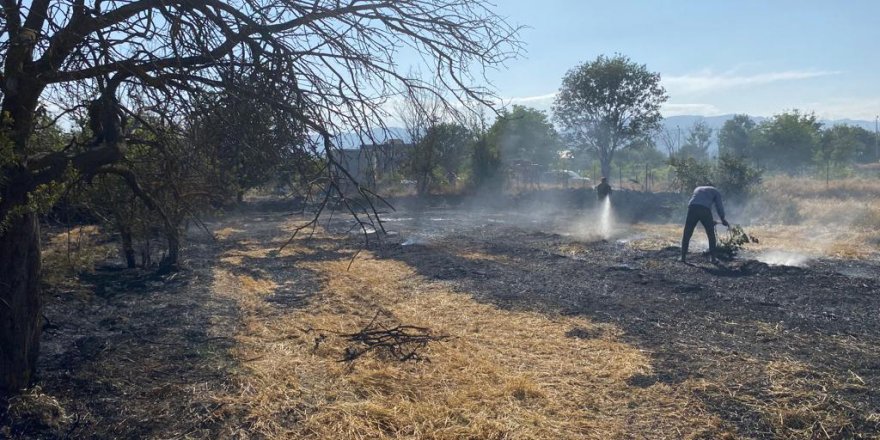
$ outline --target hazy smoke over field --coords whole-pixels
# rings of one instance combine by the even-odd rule
[[[777,265],[801,267],[806,265],[811,259],[809,256],[803,254],[781,251],[770,251],[758,254],[755,258],[759,261],[772,265]]]
[[[880,226],[880,199],[876,198],[880,191],[880,181],[856,179],[827,182],[804,178],[775,177],[764,183],[762,191],[740,206],[731,205],[730,221],[741,224],[763,240],[759,247],[765,250],[754,255],[756,259],[771,264],[802,266],[817,258],[866,258],[873,259],[878,257],[878,243],[875,232]]]
[[[460,236],[503,236],[510,228],[547,234],[558,234],[578,242],[617,241],[624,243],[639,241],[639,246],[657,247],[678,246],[681,239],[681,229],[687,209],[687,198],[680,194],[637,191],[621,189],[604,202],[597,202],[595,191],[587,185],[576,187],[546,186],[502,193],[417,197],[395,202],[398,211],[383,215],[386,229],[399,234],[393,241],[405,246],[427,245]],[[799,181],[779,183],[779,177],[764,183],[763,190],[743,202],[725,199],[728,220],[760,240],[759,244],[747,244],[739,254],[739,259],[755,259],[771,265],[807,266],[827,258],[849,258],[876,259],[879,253],[876,232],[880,226],[880,206],[876,197],[880,192],[880,183],[865,184],[867,189],[817,186]],[[691,253],[705,251],[708,246],[702,227],[698,226],[691,242]],[[719,240],[728,237],[728,230],[719,225],[716,230]]]

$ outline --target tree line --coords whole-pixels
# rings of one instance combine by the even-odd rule
[[[778,114],[759,122],[747,115],[739,114],[727,120],[717,132],[700,120],[688,129],[682,141],[681,135],[666,129],[659,135],[670,156],[676,156],[704,161],[710,159],[709,147],[713,138],[717,138],[718,156],[731,156],[744,159],[755,166],[771,172],[783,172],[793,174],[817,174],[823,176],[830,170],[843,172],[849,167],[880,161],[880,153],[877,134],[859,126],[842,124],[827,126],[820,122],[815,114],[792,110]]]
[[[660,83],[660,75],[620,54],[602,56],[573,68],[564,76],[550,115],[535,109],[516,105],[500,114],[495,122],[484,132],[487,145],[499,167],[510,177],[516,177],[523,162],[542,169],[567,168],[583,172],[597,162],[601,176],[614,177],[613,166],[666,168],[673,189],[688,191],[700,181],[716,180],[737,196],[744,195],[761,180],[763,173],[781,173],[820,176],[826,179],[850,174],[860,166],[880,162],[880,138],[877,133],[852,125],[824,126],[815,114],[796,110],[786,111],[758,122],[746,114],[735,115],[716,131],[701,120],[683,130],[662,129],[660,107],[669,98]],[[480,178],[479,173],[492,173],[484,167],[467,169],[469,148],[460,147],[481,137],[465,133],[484,133],[469,127],[447,123],[423,124],[430,136],[419,135],[419,130],[409,130],[415,145],[415,153],[409,169],[419,182],[419,194],[431,187],[423,182],[448,183],[443,177],[458,169],[467,177]],[[437,114],[420,120],[437,122],[444,119]],[[445,164],[437,167],[430,163],[433,157]],[[713,145],[719,146],[713,154]]]

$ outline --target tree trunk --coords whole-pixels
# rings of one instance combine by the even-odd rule
[[[42,328],[41,323],[42,298],[40,292],[40,273],[41,267],[39,226],[36,215],[28,213],[10,218],[8,228],[0,237],[0,395],[14,393],[26,387],[32,379],[35,371],[39,348],[39,341]]]
[[[166,237],[168,248],[168,254],[164,257],[160,263],[160,270],[165,271],[175,271],[179,269],[179,254],[181,243],[179,226],[175,225],[172,227],[166,227],[164,232]]]
[[[137,267],[136,254],[133,245],[132,233],[130,228],[122,225],[118,225],[118,229],[122,240],[122,253],[128,268],[132,269]]]
[[[612,177],[612,170],[611,161],[610,157],[601,157],[600,163],[601,161],[601,169],[602,177],[606,177],[610,181]]]

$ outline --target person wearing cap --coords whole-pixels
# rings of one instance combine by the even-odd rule
[[[692,196],[688,203],[688,210],[683,233],[680,262],[686,262],[689,244],[691,238],[697,223],[702,224],[707,236],[709,243],[709,250],[710,260],[713,264],[718,262],[715,256],[716,240],[715,231],[715,221],[711,209],[714,206],[723,225],[729,228],[729,224],[725,218],[725,214],[721,194],[710,181],[706,185],[700,186],[694,189]]]
[[[600,202],[604,201],[607,198],[611,196],[612,190],[611,186],[607,182],[607,177],[602,177],[599,185],[596,186],[597,195]]]

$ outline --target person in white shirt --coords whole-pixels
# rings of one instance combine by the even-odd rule
[[[699,186],[695,189],[691,198],[688,203],[688,211],[685,223],[681,247],[681,256],[680,261],[686,262],[689,244],[691,237],[698,222],[702,224],[709,240],[709,248],[710,260],[714,263],[718,262],[715,256],[716,241],[715,230],[715,221],[711,209],[714,205],[723,225],[729,227],[729,223],[725,220],[725,214],[721,194],[710,182],[705,185]]]

